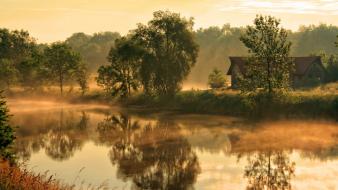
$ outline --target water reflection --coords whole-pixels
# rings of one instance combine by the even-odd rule
[[[83,144],[86,139],[87,133],[86,129],[88,125],[89,117],[84,111],[81,113],[80,117],[76,116],[74,112],[66,112],[61,109],[59,113],[54,113],[50,115],[45,115],[41,119],[41,115],[29,115],[26,119],[33,122],[24,123],[26,124],[25,128],[19,128],[17,132],[18,137],[15,148],[17,153],[17,156],[23,160],[28,160],[32,153],[38,152],[42,149],[44,149],[46,154],[47,155],[54,160],[61,161],[67,160],[74,155],[76,151],[81,150]],[[32,127],[30,131],[27,131],[28,127]]]
[[[142,126],[136,121],[133,122],[128,116],[122,114],[117,116],[112,116],[105,121],[99,124],[98,129],[101,140],[107,138],[107,134],[111,134],[112,131],[119,133],[118,137],[112,145],[109,155],[112,164],[118,166],[118,177],[125,180],[129,179],[133,180],[133,189],[192,189],[200,170],[199,162],[195,153],[188,142],[183,136],[179,134],[179,127],[169,121],[159,121],[154,124],[149,123]]]
[[[245,168],[244,176],[248,179],[248,183],[247,188],[249,190],[261,190],[265,189],[270,190],[291,190],[291,178],[294,177],[295,169],[295,163],[290,161],[289,157],[289,153],[285,151],[267,151],[265,152],[261,152],[250,154],[248,156],[248,164]]]
[[[131,185],[130,189],[207,189],[200,182],[208,177],[202,175],[206,170],[206,164],[216,168],[219,167],[213,161],[221,157],[224,161],[233,156],[239,161],[230,163],[239,170],[242,187],[251,190],[267,189],[272,190],[292,189],[297,181],[297,169],[303,160],[320,162],[338,161],[338,125],[334,123],[318,121],[292,121],[256,123],[248,123],[216,116],[197,116],[157,115],[145,117],[126,113],[107,110],[85,110],[58,109],[50,111],[36,112],[14,113],[14,124],[21,126],[17,131],[18,137],[15,147],[19,158],[29,161],[34,154],[42,153],[50,159],[59,163],[65,163],[80,154],[88,142],[93,142],[94,147],[106,147],[107,156],[99,157],[95,161],[96,165],[105,160],[112,166],[105,170],[114,170],[114,179],[109,179],[115,183],[120,180]],[[224,170],[221,175],[231,176],[233,171]],[[295,152],[299,157],[295,161],[292,156]],[[206,153],[212,155],[207,159],[203,158]],[[90,154],[95,154],[96,149],[92,149]],[[73,168],[67,167],[71,170],[77,170],[81,168]],[[227,188],[227,186],[222,186],[217,189]],[[87,166],[84,162],[82,168]],[[311,167],[310,163],[305,167]]]

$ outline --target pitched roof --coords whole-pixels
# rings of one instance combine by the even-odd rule
[[[323,67],[320,56],[309,56],[307,57],[291,57],[293,60],[295,64],[295,70],[294,74],[296,75],[300,75],[300,76],[304,75],[310,66],[314,63],[318,63]],[[247,57],[235,57],[231,56],[229,58],[231,62],[230,68],[229,69],[227,73],[227,75],[231,75],[233,69],[235,65],[238,66],[239,69],[241,73],[245,73],[245,59],[247,59]]]

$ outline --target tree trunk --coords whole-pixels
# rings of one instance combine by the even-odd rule
[[[59,80],[60,90],[61,96],[63,96],[63,77],[61,73],[60,74]]]

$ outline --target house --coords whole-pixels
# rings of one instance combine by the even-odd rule
[[[308,57],[291,57],[295,65],[295,68],[292,75],[292,87],[307,87],[317,85],[324,82],[326,71],[322,63],[320,56],[310,56]],[[231,88],[237,88],[238,84],[238,75],[245,76],[245,63],[246,57],[229,57],[231,64],[227,73],[227,75],[231,75]]]

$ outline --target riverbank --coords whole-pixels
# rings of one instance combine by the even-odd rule
[[[338,94],[324,94],[308,93],[294,92],[286,95],[275,97],[272,100],[268,101],[264,95],[250,96],[244,96],[232,91],[223,92],[206,90],[204,91],[187,91],[181,92],[170,98],[166,97],[151,97],[141,94],[133,96],[121,102],[124,107],[135,107],[149,109],[171,110],[188,113],[211,114],[218,114],[235,116],[256,117],[270,117],[274,116],[293,117],[321,117],[338,118]]]
[[[311,89],[292,91],[285,95],[278,95],[272,98],[272,101],[268,101],[264,95],[250,96],[243,96],[238,91],[228,90],[190,90],[182,91],[171,97],[148,96],[144,94],[140,93],[135,94],[123,100],[111,97],[100,90],[94,90],[90,91],[84,95],[77,93],[69,93],[62,96],[56,91],[38,92],[13,91],[6,96],[15,99],[25,99],[43,101],[45,100],[59,102],[65,102],[75,104],[95,104],[119,106],[123,108],[132,109],[140,109],[150,111],[171,111],[188,113],[211,114],[262,118],[267,117],[326,117],[335,119],[338,118],[338,83],[331,83]]]

